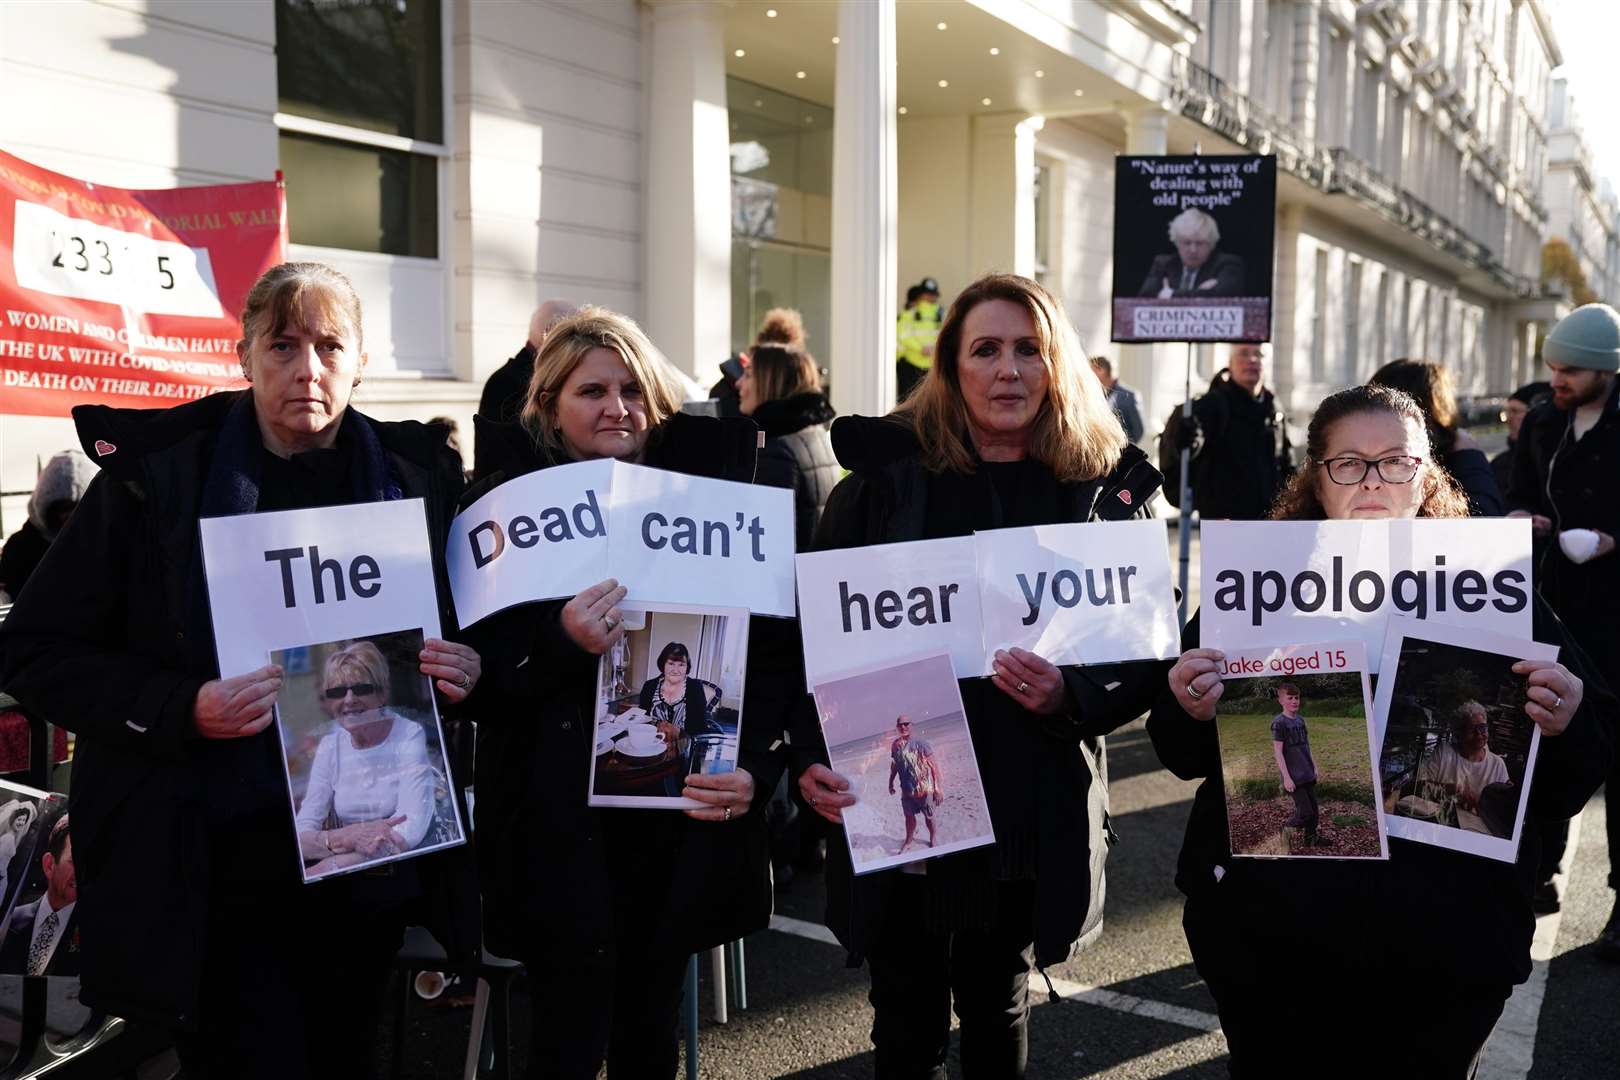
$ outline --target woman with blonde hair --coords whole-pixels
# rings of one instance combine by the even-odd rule
[[[1103,859],[1107,848],[1101,737],[1144,712],[1163,679],[1155,662],[1063,668],[1017,647],[996,653],[992,677],[959,680],[997,844],[929,860],[923,875],[891,870],[854,877],[844,844],[829,844],[827,921],[854,962],[869,962],[877,1076],[944,1076],[953,1005],[960,1022],[962,1071],[969,1077],[1022,1075],[1027,1055],[1028,977],[1031,964],[1044,972],[1100,933]],[[935,360],[924,380],[892,415],[881,418],[844,417],[834,424],[832,438],[840,462],[852,472],[832,493],[816,536],[817,550],[970,535],[976,530],[1139,517],[1161,479],[1140,450],[1129,444],[1060,304],[1044,287],[1026,278],[996,273],[977,280],[958,296],[941,328]],[[818,727],[807,722],[794,731],[793,746],[815,760],[796,762],[801,793],[822,816],[835,823],[854,801],[848,780],[831,771]]]
[[[531,1077],[594,1078],[605,1059],[611,1076],[673,1076],[677,1059],[676,1024],[683,974],[690,955],[762,928],[770,915],[770,883],[763,814],[755,812],[774,788],[781,768],[771,747],[780,739],[787,710],[803,690],[792,652],[758,646],[797,631],[790,620],[757,620],[752,627],[738,769],[729,773],[688,775],[680,793],[705,805],[679,814],[588,806],[586,784],[595,726],[591,708],[599,658],[622,639],[626,587],[609,578],[567,600],[526,604],[489,616],[470,632],[486,658],[477,761],[479,845],[487,940],[492,950],[528,963],[534,1015]],[[652,358],[652,345],[632,320],[602,308],[587,308],[553,326],[540,353],[519,424],[499,424],[478,416],[478,437],[494,447],[488,484],[567,463],[608,458],[676,472],[748,483],[755,477],[756,430],[750,420],[687,415]]]

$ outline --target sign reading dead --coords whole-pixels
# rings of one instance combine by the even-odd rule
[[[163,407],[243,384],[234,350],[240,334],[238,316],[247,291],[263,271],[283,260],[286,243],[284,190],[280,181],[146,191],[105,187],[62,176],[0,151],[0,414],[67,416],[73,405],[90,401],[124,407]]]

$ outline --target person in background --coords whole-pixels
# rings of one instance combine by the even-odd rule
[[[1505,496],[1510,486],[1521,426],[1524,418],[1532,407],[1551,395],[1550,383],[1539,381],[1526,384],[1515,390],[1505,402],[1502,414],[1507,430],[1507,447],[1490,460],[1499,491]]]
[[[553,297],[541,303],[532,314],[525,343],[518,353],[489,375],[480,398],[478,414],[493,420],[507,422],[515,420],[526,400],[536,357],[552,324],[575,313],[579,309],[575,301]],[[483,475],[488,469],[485,450],[474,442],[474,475]]]
[[[897,318],[897,370],[896,401],[900,402],[905,400],[931,368],[941,325],[940,290],[937,281],[931,277],[927,277],[907,290],[905,306]]]
[[[1402,390],[1414,399],[1425,414],[1430,442],[1436,461],[1455,478],[1467,497],[1471,516],[1500,517],[1507,509],[1488,459],[1477,441],[1459,426],[1459,411],[1450,374],[1446,367],[1431,360],[1397,359],[1378,369],[1368,382]]]
[[[394,864],[387,875],[356,874],[305,886],[296,870],[298,847],[273,707],[284,673],[275,663],[222,678],[202,568],[198,521],[207,517],[422,499],[443,627],[455,627],[442,553],[463,479],[438,427],[372,420],[350,406],[366,367],[360,299],[345,276],[325,264],[299,262],[273,266],[247,291],[237,352],[248,386],[161,410],[82,405],[73,410],[82,445],[99,455],[100,472],[0,629],[0,685],[39,718],[77,733],[72,796],[85,1003],[114,1015],[139,1017],[173,1033],[188,1080],[354,1080],[374,1075],[381,994],[408,924],[429,925],[457,966],[476,964],[478,942],[470,850],[459,848]],[[480,658],[466,645],[428,637],[417,664],[448,706],[465,701],[479,682]]]
[[[1093,356],[1091,360],[1092,369],[1104,388],[1108,402],[1120,420],[1130,442],[1139,444],[1145,430],[1140,411],[1137,392],[1116,379],[1113,374],[1111,360],[1102,356]]]
[[[754,343],[755,348],[761,345],[775,345],[803,349],[806,344],[806,333],[801,312],[790,308],[772,308],[766,312]],[[750,353],[740,353],[721,362],[721,378],[709,392],[709,398],[717,402],[717,415],[724,417],[744,415],[741,409],[739,385],[751,360]]]
[[[41,470],[27,505],[27,522],[0,547],[0,604],[10,603],[19,596],[24,585],[76,508],[96,471],[96,467],[81,450],[69,449],[54,455]]]
[[[1620,556],[1614,551],[1620,530],[1620,382],[1620,312],[1602,303],[1582,306],[1555,325],[1543,343],[1542,358],[1549,371],[1550,398],[1531,408],[1521,423],[1507,499],[1511,517],[1530,517],[1536,545],[1534,580],[1539,591],[1613,686],[1620,685],[1620,621],[1616,617],[1616,602],[1620,595]],[[1539,910],[1556,911],[1562,903],[1554,881],[1567,841],[1567,825],[1553,821],[1541,823],[1545,847],[1536,899]],[[1620,765],[1608,777],[1606,806],[1610,888],[1620,890]],[[1618,898],[1594,951],[1602,959],[1620,963],[1620,902]]]
[[[962,678],[959,687],[997,843],[928,860],[924,875],[893,869],[854,876],[846,843],[828,843],[825,918],[853,963],[869,962],[876,1075],[944,1079],[954,1010],[960,1022],[961,1070],[968,1077],[1021,1077],[1027,1064],[1030,971],[1061,963],[1101,932],[1104,861],[1108,847],[1102,737],[1143,713],[1163,682],[1163,664],[1152,662],[1079,667],[1055,665],[1031,650],[996,650],[991,678]],[[970,536],[977,530],[1145,516],[1160,475],[1126,439],[1060,302],[1037,281],[994,273],[969,285],[955,300],[940,332],[938,360],[919,387],[888,417],[840,417],[833,429],[834,448],[851,473],[835,488],[817,532],[815,548],[829,551],[902,541]],[[799,788],[812,808],[835,825],[854,800],[849,780],[832,771],[814,709],[806,708],[792,731]]]
[[[752,418],[767,438],[759,457],[757,482],[794,490],[797,551],[809,550],[813,532],[840,473],[827,426],[836,414],[822,392],[816,361],[800,345],[758,344],[752,352],[750,363],[738,383],[741,414]]]
[[[1195,511],[1204,519],[1263,520],[1277,495],[1293,472],[1292,453],[1285,417],[1272,392],[1264,386],[1265,344],[1235,344],[1228,346],[1228,366],[1215,374],[1206,392],[1194,399],[1190,421],[1177,409],[1168,422],[1159,447],[1159,464],[1166,477],[1164,492],[1173,503],[1179,499],[1181,447],[1190,446],[1191,485]]]
[[[1279,860],[1232,858],[1216,721],[1223,690],[1221,651],[1199,647],[1200,617],[1195,614],[1183,631],[1183,653],[1172,667],[1147,723],[1160,762],[1182,780],[1199,780],[1174,881],[1186,897],[1183,922],[1193,961],[1215,999],[1235,1077],[1300,1076],[1302,1062],[1320,1060],[1324,1035],[1377,1032],[1376,1038],[1337,1039],[1331,1065],[1315,1074],[1466,1080],[1513,987],[1532,974],[1530,881],[1540,848],[1534,830],[1524,829],[1516,865],[1392,836],[1386,860]],[[1378,520],[1466,517],[1466,500],[1450,475],[1432,462],[1425,415],[1407,394],[1387,387],[1367,384],[1338,392],[1324,399],[1309,422],[1306,465],[1291,479],[1271,514],[1277,521]],[[1524,713],[1543,733],[1529,802],[1543,816],[1567,818],[1579,810],[1609,769],[1620,705],[1546,604],[1535,602],[1533,637],[1559,646],[1559,662],[1521,661],[1511,668],[1525,689]],[[1308,957],[1312,985],[1334,987],[1330,1017],[1319,993],[1280,988],[1279,973],[1296,969]],[[1444,987],[1417,1008],[1390,1009],[1391,997],[1419,987]]]
[[[447,431],[446,445],[455,455],[462,464],[463,472],[467,473],[464,454],[459,440],[459,425],[455,418],[447,415],[433,416],[426,422],[430,425],[439,425],[444,427]]]

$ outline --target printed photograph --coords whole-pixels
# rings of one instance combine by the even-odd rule
[[[697,808],[705,804],[682,796],[687,775],[728,773],[737,767],[748,639],[748,613],[744,610],[672,605],[644,608],[621,605],[626,632],[600,660],[597,683],[595,740],[592,752],[589,805],[676,809]]]
[[[1369,735],[1370,704],[1362,671],[1282,674],[1225,679],[1217,723],[1231,850],[1236,857],[1387,858]]]
[[[6,876],[6,911],[0,929],[0,975],[73,976],[80,974],[80,943],[76,915],[77,887],[66,802],[64,798],[2,784],[0,794],[6,800],[0,807],[0,821],[10,826],[0,838],[0,854],[7,857],[2,865]]]
[[[430,683],[417,667],[425,636],[421,628],[278,650],[270,656],[285,672],[276,707],[305,883],[462,843],[465,835],[445,764],[444,737]]]
[[[848,779],[857,802],[843,811],[843,820],[855,873],[864,873],[995,842],[971,736],[949,654],[943,652],[852,674],[818,684],[813,691],[833,770]]]
[[[1384,712],[1380,765],[1392,834],[1509,860],[1516,854],[1540,733],[1525,711],[1527,680],[1510,669],[1525,653],[1507,653],[1453,641],[1441,642],[1400,633],[1393,625],[1384,658],[1384,678],[1392,680],[1388,692],[1381,686],[1379,706]],[[1447,637],[1461,637],[1465,632],[1447,629]]]

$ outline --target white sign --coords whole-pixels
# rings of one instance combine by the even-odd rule
[[[428,638],[441,634],[424,501],[412,499],[202,519],[201,528],[204,562],[221,677],[228,678],[264,667],[270,653],[280,649],[420,627]]]
[[[695,604],[745,608],[758,614],[792,617],[795,613],[793,570],[796,525],[792,490],[704,478],[615,462],[612,480],[608,567],[612,576],[630,588],[629,599],[641,604]]]
[[[466,626],[507,607],[538,600],[567,597],[610,576],[629,589],[629,600],[641,605],[698,604],[745,608],[759,614],[791,617],[795,613],[792,572],[795,532],[792,491],[690,476],[603,459],[538,470],[501,484],[458,515],[451,525],[447,565],[459,621]]]
[[[52,295],[119,305],[150,314],[219,318],[222,312],[209,251],[71,217],[43,205],[19,200],[15,205],[13,267],[18,286]]]
[[[995,651],[1016,646],[1033,652],[1057,665],[1092,664],[1151,658],[1168,659],[1178,655],[1180,638],[1168,551],[1162,522],[1147,520],[1050,525],[979,532],[975,534],[985,673],[989,673]]]
[[[973,537],[963,537],[879,545],[806,554],[797,557],[800,620],[808,685],[815,686],[835,676],[936,651],[948,651],[953,669],[962,677],[979,674],[985,665]]]
[[[459,622],[465,627],[507,607],[538,599],[570,596],[608,577],[607,504],[615,463],[606,459],[533,471],[503,483],[474,502],[453,520],[445,558]]]
[[[1520,519],[1418,519],[1404,520],[1293,522],[1204,522],[1201,539],[1201,645],[1224,649],[1360,638],[1376,673],[1388,617],[1399,613],[1422,623],[1466,626],[1525,639],[1532,635],[1531,522]]]

